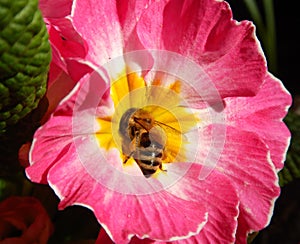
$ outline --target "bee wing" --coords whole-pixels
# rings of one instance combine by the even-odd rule
[[[185,138],[187,137],[183,134],[182,133],[181,131],[173,127],[161,122],[157,121],[155,121],[155,124],[161,127],[165,130],[165,133],[170,134],[177,134],[177,136],[183,136]]]
[[[151,142],[153,142],[157,143],[163,147],[165,146],[167,139],[167,134],[165,130],[160,126],[156,126],[158,125],[154,126],[149,130],[149,138]]]
[[[165,140],[165,144],[164,152],[162,160],[163,160],[163,163],[169,163],[177,161],[184,161],[185,157],[185,147],[182,146],[187,144],[188,143],[188,139],[186,135],[184,134],[179,130],[171,126],[161,122],[157,121],[155,121],[156,128],[160,128],[160,131],[163,131],[164,136]]]

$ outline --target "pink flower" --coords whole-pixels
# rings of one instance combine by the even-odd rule
[[[52,53],[52,61],[51,61],[48,79],[48,88],[46,96],[47,96],[49,103],[49,107],[44,119],[45,122],[54,109],[64,96],[66,96],[72,89],[78,80],[85,74],[91,71],[91,69],[77,60],[80,58],[84,58],[86,55],[86,49],[84,41],[78,33],[74,29],[70,18],[72,5],[73,0],[55,0],[55,1],[39,0],[39,7],[41,10],[48,30]]]
[[[275,201],[280,192],[277,173],[282,168],[290,134],[282,120],[292,99],[279,80],[267,72],[265,59],[254,33],[254,27],[249,21],[235,22],[227,3],[213,0],[119,1],[78,0],[73,2],[70,21],[87,45],[86,55],[77,62],[87,64],[96,71],[84,75],[73,90],[59,105],[49,120],[36,132],[30,153],[30,165],[25,171],[32,181],[50,185],[61,200],[59,209],[76,204],[91,208],[103,228],[115,243],[125,243],[142,239],[171,242],[226,243],[246,243],[247,234],[264,228],[270,221]]]
[[[76,62],[76,59],[81,57],[82,59],[86,54],[86,50],[85,46],[84,41],[78,33],[74,29],[70,18],[72,5],[73,0],[58,0],[54,1],[40,0],[39,2],[39,6],[42,12],[49,34],[49,39],[52,49],[52,60],[49,75],[49,85],[51,85],[53,80],[62,72],[70,75],[74,80],[78,80],[82,75],[86,73],[89,69],[85,69],[85,66],[81,65]],[[74,69],[74,66],[77,66],[77,69]]]
[[[47,213],[43,207],[37,199],[30,197],[11,197],[1,202],[0,207],[0,240],[2,244],[9,243],[47,243],[48,239],[52,233],[53,227],[49,217]]]

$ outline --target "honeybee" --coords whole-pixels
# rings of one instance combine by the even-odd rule
[[[145,177],[149,177],[153,174],[159,169],[165,171],[162,167],[162,163],[165,158],[165,145],[167,140],[165,130],[167,127],[177,133],[181,133],[174,128],[157,121],[153,117],[150,113],[142,109],[134,108],[130,108],[125,112],[121,118],[119,125],[119,133],[122,138],[122,152],[126,157],[123,163],[125,164],[131,157],[135,160]]]

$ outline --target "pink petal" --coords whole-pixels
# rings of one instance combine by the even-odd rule
[[[249,227],[246,218],[247,213],[245,213],[245,210],[241,209],[241,213],[239,217],[238,218],[238,222],[239,224],[237,229],[236,238],[236,243],[242,244],[246,244],[247,242],[247,238],[249,233],[254,232],[252,231],[253,230],[249,231]]]
[[[66,16],[70,14],[73,0],[54,0],[56,1],[48,0],[39,0],[39,7],[41,10],[44,17],[45,18],[61,18]]]
[[[261,52],[260,46],[254,35],[254,28],[252,24],[246,21],[238,23],[231,19],[232,15],[231,11],[227,3],[222,1],[200,0],[192,1],[171,1],[167,3],[163,1],[152,3],[146,11],[142,14],[137,26],[137,33],[142,43],[146,49],[164,49],[177,52],[192,59],[203,67],[213,81],[217,89],[222,97],[243,95],[244,96],[254,95],[257,91],[266,72],[266,67],[265,60]]]
[[[82,43],[81,44],[79,39],[78,41],[74,35],[74,39],[66,39],[62,34],[62,32],[53,27],[49,27],[50,42],[56,49],[63,58],[82,57],[84,57],[86,52],[84,47]]]
[[[64,154],[68,152],[72,138],[70,135],[70,128],[69,124],[72,122],[71,117],[53,117],[43,126],[38,129],[35,134],[30,153],[30,162],[31,166],[26,168],[26,173],[29,179],[33,181],[42,183],[47,184],[47,177],[48,171],[55,163],[56,158],[61,158]],[[60,137],[56,137],[59,133]]]
[[[118,15],[122,31],[124,43],[124,48],[128,53],[128,51],[137,50],[143,49],[143,47],[136,33],[136,25],[141,15],[148,5],[149,4],[149,0],[130,0],[128,1],[120,1],[117,3],[117,7]]]
[[[271,158],[277,170],[279,170],[283,167],[283,163],[285,159],[285,155],[289,144],[290,133],[286,125],[282,121],[286,114],[288,108],[291,104],[291,97],[280,81],[270,74],[268,74],[258,94],[254,97],[228,98],[225,99],[225,111],[227,122],[232,125],[243,130],[254,132],[258,134],[263,139],[270,149]]]
[[[48,77],[47,86],[50,87],[55,80],[61,75],[63,71],[61,67],[60,67],[52,61],[50,64],[50,68],[48,73]],[[54,48],[52,48],[52,60],[54,59],[55,53]]]
[[[183,177],[183,179],[169,189],[165,189],[168,191],[179,196],[182,194],[188,196],[188,199],[196,199],[208,208],[208,222],[200,232],[198,235],[193,236],[186,240],[181,240],[175,243],[233,243],[235,240],[235,234],[237,226],[237,221],[239,201],[238,196],[230,178],[214,170],[208,177],[203,180],[198,179],[200,170],[199,165],[194,165],[190,170],[190,172]]]
[[[89,74],[93,72],[93,68],[88,65],[90,64],[85,64],[83,60],[79,58],[80,59],[74,58],[67,58],[65,61],[67,65],[67,69],[68,73],[73,80],[75,81],[79,81],[84,75]]]
[[[77,60],[84,57],[87,53],[83,44],[83,40],[79,38],[77,33],[72,29],[69,31],[65,31],[63,32],[56,29],[58,28],[51,25],[48,30],[50,37],[50,41],[52,49],[52,60],[49,73],[50,74],[49,85],[50,86],[57,76],[58,70],[63,71],[71,76],[74,81],[78,81],[84,74],[91,72],[87,66],[80,63]],[[69,35],[68,39],[63,35]]]
[[[50,22],[48,23],[55,28],[60,34],[60,37],[64,39],[65,40],[75,42],[83,46],[84,46],[84,41],[81,36],[77,33],[73,26],[73,22],[71,18],[69,17],[67,18],[50,18],[46,19],[46,22]],[[79,47],[78,45],[79,50],[75,50],[71,48],[69,49],[73,52],[81,52],[85,51],[85,48],[83,47]],[[68,51],[67,47],[65,51],[68,52],[69,50]],[[50,38],[52,38],[52,35],[50,35]]]
[[[99,233],[96,241],[95,244],[104,244],[102,243],[109,244],[114,244],[114,243],[110,238],[106,232],[102,227]],[[145,244],[158,243],[162,244],[166,242],[160,242],[162,241],[156,242],[155,241],[148,239],[142,239],[142,240],[136,237],[133,237],[130,242],[130,244],[140,244],[138,243]]]
[[[48,86],[51,85],[51,84],[60,73],[62,71],[67,72],[66,64],[64,59],[61,54],[58,48],[56,47],[55,42],[52,42],[50,38],[49,42],[50,41],[52,53],[52,58],[50,66]],[[51,28],[47,31],[51,32]]]
[[[71,99],[61,104],[52,115],[48,121],[35,132],[29,156],[30,163],[30,167],[27,167],[26,170],[27,177],[33,181],[42,183],[47,184],[47,177],[48,171],[52,166],[55,162],[56,158],[62,157],[68,150],[72,141],[72,109],[74,105],[75,97],[72,98],[72,93],[70,94]],[[79,86],[76,86],[73,91],[73,96],[75,96],[77,90]]]
[[[144,66],[148,65],[152,68],[149,72],[145,74],[145,80],[148,85],[156,85],[155,83],[159,82],[159,84],[165,87],[171,87],[177,82],[179,83],[178,88],[179,86],[180,95],[183,101],[181,105],[193,108],[201,109],[218,105],[219,104],[223,107],[223,102],[218,91],[215,86],[214,82],[206,71],[198,64],[192,61],[188,58],[176,53],[163,50],[151,50],[150,52],[154,63],[145,63]],[[144,56],[143,60],[148,60],[151,58],[147,58],[147,52],[135,52],[135,54],[139,53],[140,56]],[[157,72],[157,70],[164,71],[162,72]]]
[[[75,81],[68,75],[64,72],[62,70],[58,76],[57,76],[55,80],[53,80],[48,84],[48,88],[46,94],[49,103],[48,108],[46,113],[43,117],[43,122],[47,121],[52,113],[63,98],[68,95],[70,91],[74,88],[75,84]]]
[[[107,234],[105,230],[102,228],[101,228],[96,241],[95,244],[100,244],[104,243],[109,244],[114,244],[113,242]]]
[[[57,70],[52,70],[55,65],[61,68],[65,72],[69,74],[71,78],[77,81],[85,74],[91,71],[84,65],[74,60],[83,59],[86,55],[86,49],[84,41],[81,37],[75,30],[73,26],[72,20],[69,18],[49,18],[45,20],[48,25],[49,39],[51,44],[52,50],[52,59],[50,72],[50,83],[52,82],[56,73],[52,74]],[[72,63],[72,65],[68,64]]]
[[[27,176],[33,181],[47,183],[47,173],[51,166],[69,150],[70,145],[75,138],[85,133],[94,133],[98,129],[91,127],[86,123],[90,123],[90,119],[82,120],[80,125],[74,122],[73,111],[76,102],[80,103],[80,105],[94,106],[94,104],[87,104],[83,101],[89,102],[93,99],[87,99],[87,94],[91,94],[88,86],[92,82],[94,86],[93,88],[95,93],[101,97],[101,90],[105,90],[107,89],[98,75],[95,79],[95,75],[87,75],[80,80],[80,81],[64,99],[54,112],[48,121],[35,132],[34,138],[30,153],[30,162],[31,166],[26,169]],[[60,82],[57,86],[51,85],[55,92],[59,87],[70,88],[73,84],[69,86],[65,83]],[[53,104],[57,102],[54,97]],[[53,89],[48,89],[50,93]],[[60,100],[63,97],[59,97]]]
[[[177,241],[173,241],[170,243],[233,243],[235,240],[235,234],[237,226],[237,220],[239,200],[234,188],[231,183],[230,179],[223,175],[215,171],[208,177],[204,180],[199,180],[198,177],[200,168],[198,165],[194,165],[188,174],[173,186],[166,190],[179,197],[189,199],[189,201],[199,201],[201,205],[205,206],[208,210],[208,221],[198,235],[188,237],[188,239],[184,239]],[[98,243],[105,241],[109,243],[110,239],[103,230],[101,230],[98,237]],[[142,240],[134,237],[129,243],[161,243],[148,239]]]
[[[205,209],[199,203],[182,199],[167,192],[163,191],[147,195],[127,195],[110,190],[97,181],[89,175],[76,153],[74,144],[63,158],[59,159],[51,169],[48,175],[49,182],[61,199],[60,207],[62,208],[74,204],[79,204],[92,208],[97,218],[116,243],[121,243],[128,242],[133,235],[137,235],[141,238],[149,237],[154,239],[167,240],[175,236],[181,237],[198,232],[206,221]],[[120,186],[125,183],[119,182]],[[116,178],[112,175],[112,180]]]
[[[272,215],[274,204],[274,202],[280,193],[280,189],[278,185],[278,179],[275,168],[269,157],[269,150],[256,134],[231,127],[227,127],[226,138],[224,150],[216,167],[216,169],[230,177],[239,195],[240,203],[240,208],[239,220],[244,220],[238,223],[238,228],[241,228],[247,232],[260,230],[268,224]]]
[[[106,63],[110,59],[121,55],[123,50],[123,42],[120,25],[117,14],[117,10],[114,1],[81,0],[78,0],[73,2],[73,9],[72,18],[74,27],[87,43],[88,53],[85,59],[99,65]]]

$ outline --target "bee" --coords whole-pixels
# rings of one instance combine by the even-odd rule
[[[122,138],[122,152],[126,157],[123,163],[125,164],[131,157],[135,160],[142,172],[146,178],[150,177],[153,174],[159,169],[165,171],[162,167],[162,163],[165,158],[165,145],[167,140],[165,130],[166,126],[177,133],[181,133],[174,128],[160,122],[156,121],[150,113],[142,109],[134,108],[130,108],[125,112],[121,118],[119,125],[119,133]]]

